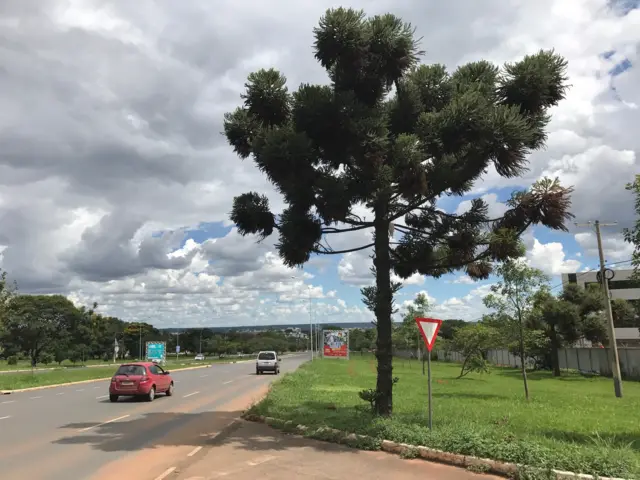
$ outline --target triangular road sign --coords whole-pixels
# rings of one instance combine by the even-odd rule
[[[442,320],[429,318],[417,318],[415,319],[428,351],[431,352],[436,340],[438,332],[442,324]]]

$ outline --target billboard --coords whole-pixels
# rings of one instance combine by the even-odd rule
[[[349,358],[349,330],[330,330],[324,331],[323,329],[323,357],[334,358]]]
[[[146,356],[147,360],[152,361],[156,361],[164,364],[166,357],[166,342],[146,342]]]

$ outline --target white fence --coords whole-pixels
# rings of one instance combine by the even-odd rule
[[[561,369],[570,370],[578,370],[584,372],[594,372],[606,376],[612,376],[610,354],[609,348],[565,348],[559,350],[559,361]],[[640,380],[640,348],[618,348],[622,378]],[[500,350],[489,350],[488,355],[488,360],[497,366],[520,367],[520,358],[510,353],[505,349]],[[463,356],[456,352],[447,352],[443,350],[434,351],[438,360],[458,362],[463,362]],[[407,358],[416,357],[415,352],[403,351],[396,351],[395,355]]]

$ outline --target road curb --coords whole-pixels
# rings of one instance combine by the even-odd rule
[[[24,389],[6,390],[0,391],[0,395],[8,395],[14,393],[18,393],[52,388],[64,386],[86,384],[110,379],[114,375],[109,375],[111,376],[93,379],[78,381],[63,383],[59,384],[47,385],[32,387],[24,388]],[[191,370],[207,368],[211,368],[213,364],[203,365],[191,367],[172,369],[170,372]],[[223,365],[228,363],[219,362],[218,364]]]
[[[275,428],[298,434],[310,436],[334,443],[339,443],[357,447],[355,442],[379,443],[379,450],[398,455],[405,455],[409,458],[418,457],[428,461],[447,464],[486,473],[493,473],[513,479],[523,469],[552,474],[547,478],[554,478],[558,480],[578,479],[583,480],[625,480],[621,478],[596,476],[552,469],[548,472],[543,469],[475,457],[447,452],[423,446],[419,446],[378,439],[368,436],[350,433],[327,427],[321,427],[314,429],[304,425],[296,425],[291,421],[286,421],[275,418],[247,413],[241,416],[245,420],[265,424]]]

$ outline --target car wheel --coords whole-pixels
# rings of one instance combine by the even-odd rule
[[[278,368],[275,373],[277,374],[275,375],[279,375],[280,371]]]
[[[154,400],[156,391],[154,386],[152,386],[149,392],[146,396],[146,400],[150,402],[151,402]]]
[[[173,391],[174,385],[175,384],[171,383],[168,389],[165,394],[167,395],[165,396],[171,396],[173,395]]]
[[[120,396],[111,394],[109,396],[110,402],[117,402]]]

